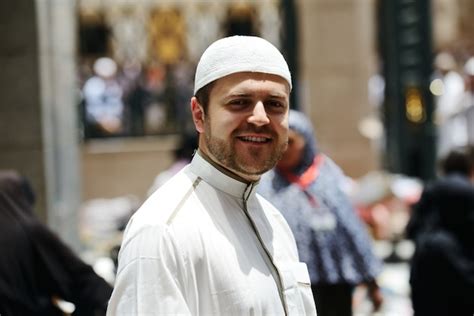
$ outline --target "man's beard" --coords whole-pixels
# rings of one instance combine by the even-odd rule
[[[205,133],[205,142],[210,154],[215,157],[218,163],[224,167],[238,173],[251,176],[260,175],[273,168],[284,152],[287,147],[287,141],[278,142],[279,138],[275,133],[271,132],[272,138],[272,150],[268,153],[268,149],[248,148],[245,153],[237,151],[235,147],[236,140],[235,135],[239,131],[234,131],[230,136],[230,140],[226,140],[214,137],[208,119],[205,123],[206,132]],[[256,128],[249,127],[246,131],[252,130],[252,132],[258,133]],[[268,129],[266,129],[264,133],[269,134]]]

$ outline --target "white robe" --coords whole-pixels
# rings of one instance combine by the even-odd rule
[[[115,286],[106,315],[312,315],[316,313],[306,264],[299,262],[294,238],[284,218],[271,204],[255,192],[255,184],[248,185],[223,174],[197,153],[193,161],[153,194],[133,216],[126,229],[119,256],[119,263]]]

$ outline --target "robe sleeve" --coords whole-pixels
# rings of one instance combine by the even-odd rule
[[[75,304],[76,308],[74,315],[90,315],[96,313],[105,313],[107,301],[112,291],[112,287],[103,279],[95,273],[91,266],[82,261],[78,256],[51,231],[42,224],[37,223],[30,226],[31,237],[37,261],[35,265],[38,277],[42,280],[41,283],[46,289],[48,293]]]
[[[191,314],[186,298],[184,283],[185,270],[183,261],[166,227],[153,227],[144,227],[123,242],[119,256],[119,265],[114,290],[108,306],[107,315],[187,315]]]

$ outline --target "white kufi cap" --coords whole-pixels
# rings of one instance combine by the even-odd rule
[[[292,86],[289,68],[284,58],[278,49],[269,42],[259,37],[249,36],[233,36],[218,40],[209,46],[202,55],[196,69],[194,91],[194,95],[200,89],[206,85],[218,79],[234,73],[245,72],[255,72],[272,74],[277,75],[285,79],[288,83],[291,91]]]

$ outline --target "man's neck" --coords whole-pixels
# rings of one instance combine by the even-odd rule
[[[259,178],[253,180],[247,179],[240,175],[223,166],[214,160],[207,154],[202,151],[202,150],[198,149],[197,154],[198,154],[202,157],[208,162],[221,172],[234,179],[247,184],[254,182],[258,182]]]

